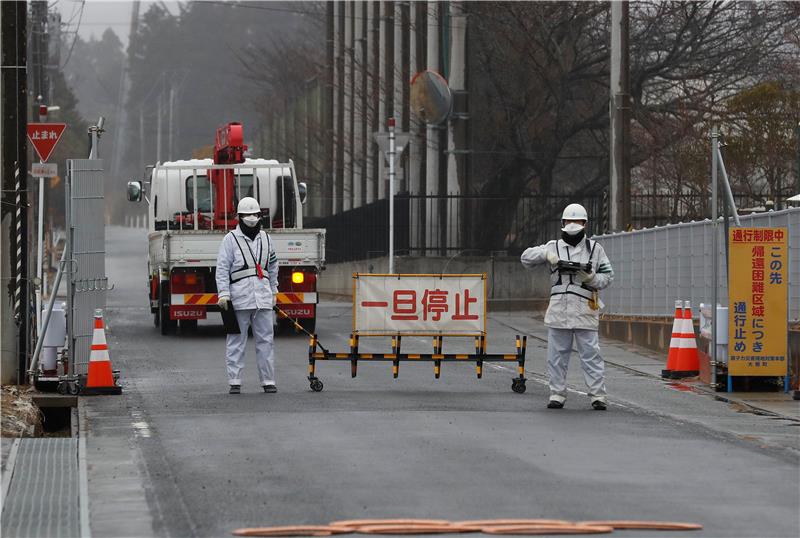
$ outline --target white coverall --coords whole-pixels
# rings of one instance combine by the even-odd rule
[[[228,297],[235,311],[241,334],[228,334],[226,340],[226,366],[230,385],[241,385],[245,351],[248,336],[248,327],[252,327],[255,343],[259,377],[262,386],[275,385],[273,342],[274,302],[278,292],[278,262],[270,238],[264,231],[260,231],[253,241],[237,227],[225,236],[220,246],[216,270],[218,297]],[[255,263],[261,265],[263,278],[259,278]]]
[[[578,277],[573,275],[560,275],[555,266],[548,265],[551,275],[551,295],[544,322],[548,327],[548,368],[550,392],[550,399],[563,403],[566,399],[566,376],[574,339],[581,361],[590,399],[605,402],[604,362],[600,354],[598,335],[600,303],[598,298],[598,309],[592,309],[589,302],[593,292],[610,286],[614,276],[612,267],[601,245],[584,237],[575,247],[571,246],[562,240],[550,241],[544,245],[528,248],[521,254],[521,262],[527,268],[547,262],[547,252],[555,252],[561,260],[576,261],[583,264],[589,262],[591,257],[593,277],[583,285]]]

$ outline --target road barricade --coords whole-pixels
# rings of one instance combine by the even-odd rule
[[[524,372],[527,337],[516,335],[514,353],[489,355],[486,351],[487,334],[486,327],[486,274],[353,274],[353,329],[349,341],[350,352],[330,352],[321,345],[316,334],[311,336],[309,347],[309,380],[311,389],[316,392],[323,390],[323,383],[316,375],[316,361],[350,361],[352,378],[357,376],[358,362],[362,360],[391,362],[394,379],[399,376],[400,362],[433,362],[435,378],[440,378],[442,362],[474,362],[478,379],[482,377],[484,362],[517,362],[518,376],[512,379],[512,391],[519,393],[525,392],[526,382]],[[432,337],[432,353],[402,353],[401,348],[402,337]],[[391,351],[386,353],[364,353],[359,350],[360,339],[370,337],[391,337]],[[444,338],[474,338],[474,353],[443,353],[443,342]]]

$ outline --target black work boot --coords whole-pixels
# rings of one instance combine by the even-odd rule
[[[276,393],[277,389],[276,385],[272,384],[271,385],[267,385],[263,386],[263,389],[265,393]]]
[[[606,403],[600,400],[596,400],[591,403],[593,409],[599,411],[604,411],[608,408],[607,407]]]
[[[564,407],[564,403],[557,400],[550,400],[548,403],[547,408],[550,409],[560,409]]]
[[[241,392],[241,386],[239,385],[230,385],[229,392],[229,394],[240,394]]]

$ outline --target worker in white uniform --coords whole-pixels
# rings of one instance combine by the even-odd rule
[[[241,392],[242,375],[248,330],[251,326],[255,340],[256,358],[261,385],[266,393],[276,392],[273,346],[274,308],[278,291],[278,261],[269,235],[260,229],[261,211],[258,201],[251,197],[243,197],[239,203],[237,209],[239,225],[225,236],[220,246],[216,269],[216,279],[218,294],[218,304],[222,310],[234,309],[240,330],[240,334],[228,334],[226,340],[226,361],[230,394],[237,394]]]
[[[551,277],[551,294],[544,321],[548,328],[548,368],[550,395],[547,407],[551,409],[562,409],[567,397],[566,376],[574,339],[581,362],[591,404],[594,410],[606,410],[607,405],[604,375],[604,362],[600,352],[598,336],[599,314],[602,304],[598,296],[598,291],[610,285],[614,276],[612,266],[601,245],[586,237],[587,211],[581,204],[569,204],[562,214],[562,238],[550,241],[544,245],[528,248],[521,254],[521,262],[527,268],[547,262]],[[568,262],[578,262],[580,269]]]

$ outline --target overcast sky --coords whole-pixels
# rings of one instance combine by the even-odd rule
[[[112,28],[126,48],[128,42],[130,26],[132,2],[127,0],[59,0],[51,0],[50,7],[59,10],[62,16],[63,31],[72,32],[77,28],[81,38],[88,41],[93,35],[98,39],[107,28]],[[177,13],[177,2],[169,1],[164,3],[171,12]],[[154,2],[147,0],[142,0],[140,6],[140,15],[147,10],[147,5]]]

